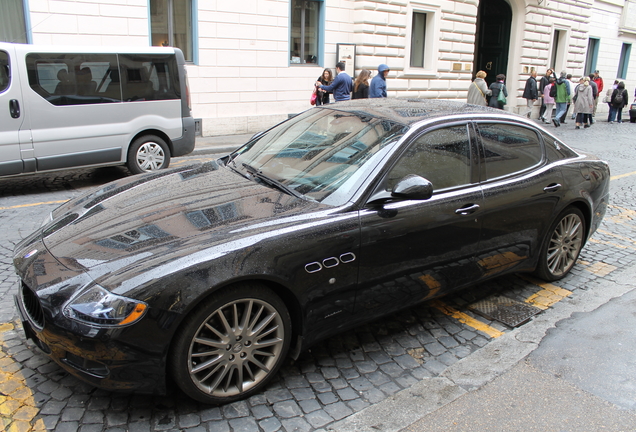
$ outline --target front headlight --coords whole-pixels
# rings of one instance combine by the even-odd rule
[[[86,323],[102,325],[103,326],[123,326],[131,324],[142,318],[147,308],[145,303],[114,294],[99,286],[93,286],[69,302],[64,308],[64,315],[69,318]]]

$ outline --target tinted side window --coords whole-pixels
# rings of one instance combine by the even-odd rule
[[[573,158],[578,156],[576,153],[559,141],[549,135],[545,133],[541,133],[548,158],[551,161],[559,160],[563,158]]]
[[[120,61],[123,101],[167,100],[180,98],[180,90],[176,58],[174,54],[121,54]]]
[[[108,103],[121,101],[121,95],[118,78],[115,77],[117,69],[117,56],[113,54],[35,53],[27,54],[26,60],[30,88],[53,105],[71,105]]]
[[[409,174],[416,174],[429,180],[433,185],[434,190],[449,188],[470,183],[471,175],[471,162],[470,141],[466,125],[443,128],[428,132],[416,139],[398,161],[385,179],[385,190],[391,190],[400,179]]]
[[[2,92],[8,88],[10,81],[10,67],[8,54],[4,51],[0,51],[0,92]]]
[[[523,127],[506,124],[479,124],[478,126],[485,152],[486,174],[487,179],[492,179],[528,169],[540,163],[542,158],[542,150],[538,135],[533,131]]]

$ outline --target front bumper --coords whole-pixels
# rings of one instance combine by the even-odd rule
[[[143,393],[166,394],[166,383],[165,346],[157,346],[155,350],[143,349],[144,343],[140,340],[136,343],[137,335],[143,335],[148,329],[151,320],[145,323],[140,322],[139,328],[99,328],[81,324],[64,317],[55,318],[48,316],[47,311],[40,305],[37,295],[21,282],[18,293],[14,296],[16,305],[26,337],[31,340],[48,356],[69,373],[86,382],[97,387],[109,390],[123,390]]]

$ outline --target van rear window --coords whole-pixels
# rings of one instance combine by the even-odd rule
[[[0,92],[3,92],[9,86],[10,80],[10,71],[9,58],[7,53],[3,51],[0,51]]]
[[[176,99],[180,99],[178,74],[175,56],[168,54],[129,55],[105,54],[41,53],[29,53],[26,58],[30,88],[53,105],[74,105]]]

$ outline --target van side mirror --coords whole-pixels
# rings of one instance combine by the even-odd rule
[[[400,180],[394,187],[391,192],[391,196],[396,198],[416,200],[427,200],[431,198],[433,191],[433,186],[431,182],[426,179],[414,174],[409,174]]]

